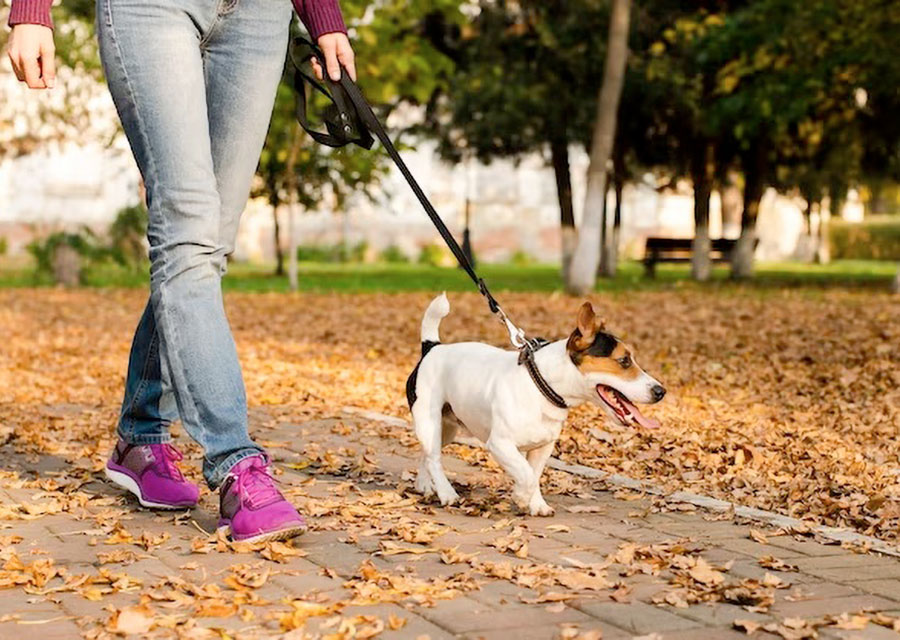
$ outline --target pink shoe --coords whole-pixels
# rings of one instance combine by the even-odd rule
[[[220,489],[220,511],[219,530],[225,529],[235,541],[252,542],[272,540],[285,540],[304,533],[307,528],[306,521],[283,496],[276,486],[275,481],[269,473],[268,460],[262,455],[253,455],[242,460],[231,469]]]
[[[168,443],[160,444],[131,445],[120,439],[106,465],[105,474],[110,481],[134,494],[142,506],[161,509],[184,509],[196,506],[199,494],[198,487],[185,479],[175,463],[183,458],[176,448]]]

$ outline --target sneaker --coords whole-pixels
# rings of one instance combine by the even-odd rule
[[[129,444],[120,439],[106,465],[105,474],[110,481],[135,495],[142,506],[160,509],[182,509],[195,507],[198,501],[199,487],[185,479],[176,464],[184,456],[169,443],[135,445]]]
[[[220,512],[219,529],[230,535],[232,540],[246,542],[289,539],[305,532],[308,527],[304,519],[279,491],[270,473],[267,458],[261,454],[244,458],[231,469],[220,489]]]

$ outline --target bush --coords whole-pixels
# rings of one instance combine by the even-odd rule
[[[510,262],[515,266],[529,266],[535,262],[533,257],[530,254],[520,249],[514,252],[510,258]]]
[[[447,266],[451,263],[452,259],[451,255],[448,249],[441,245],[435,244],[429,244],[422,247],[417,261],[421,264],[432,266]]]
[[[86,227],[77,232],[56,232],[41,240],[36,240],[27,245],[27,251],[35,258],[37,274],[47,274],[53,277],[54,282],[68,286],[76,286],[84,281],[85,270],[88,265],[103,262],[116,255],[99,243],[94,233]]]
[[[346,263],[350,262],[354,263],[363,262],[368,249],[368,243],[363,241],[351,247],[342,244],[332,245],[302,245],[297,247],[297,260],[303,262],[336,263]]]
[[[110,251],[118,262],[136,267],[145,261],[148,257],[145,242],[147,232],[148,216],[146,209],[140,204],[120,210],[108,231],[110,242]]]
[[[382,250],[379,254],[379,259],[381,262],[392,263],[409,263],[409,258],[400,248],[395,245],[391,245]]]
[[[5,256],[8,250],[8,242],[6,237],[0,237],[0,256]]]
[[[882,217],[871,217],[859,223],[850,223],[836,220],[832,220],[828,228],[828,232],[832,258],[841,259],[900,260],[900,217],[886,216]]]

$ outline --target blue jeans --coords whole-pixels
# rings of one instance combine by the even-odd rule
[[[101,57],[109,88],[145,184],[149,214],[150,296],[133,341],[118,434],[130,444],[167,442],[169,423],[180,415],[186,432],[204,448],[204,477],[215,489],[235,463],[262,450],[248,436],[246,396],[236,349],[224,309],[221,283],[266,134],[285,59],[291,13],[290,0],[97,0],[97,23]]]

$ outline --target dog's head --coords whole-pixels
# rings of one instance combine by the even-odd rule
[[[665,388],[658,381],[643,370],[636,361],[631,347],[606,331],[604,321],[598,318],[589,302],[585,302],[579,310],[577,318],[577,325],[567,342],[567,354],[581,374],[584,382],[583,394],[586,399],[602,407],[612,419],[625,426],[660,427],[657,421],[642,414],[634,403],[652,404],[660,401],[666,393]]]

